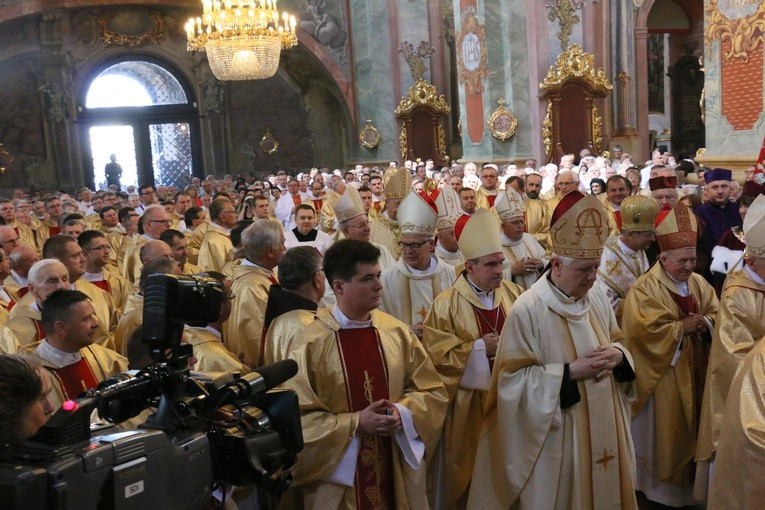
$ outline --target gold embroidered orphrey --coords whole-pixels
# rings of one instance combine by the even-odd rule
[[[501,141],[507,140],[514,135],[518,124],[518,120],[511,111],[506,108],[506,102],[504,98],[498,99],[498,106],[492,114],[488,122],[488,127],[493,137]]]

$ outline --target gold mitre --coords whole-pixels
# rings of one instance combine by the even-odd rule
[[[659,245],[660,251],[665,252],[671,250],[690,247],[695,248],[697,244],[697,222],[694,214],[688,207],[681,203],[677,203],[661,220],[664,210],[657,219],[656,236]]]
[[[765,257],[765,195],[758,195],[750,206],[746,214],[743,224],[743,229],[746,248],[746,255],[754,257]]]
[[[507,187],[503,194],[502,192],[495,202],[494,207],[501,221],[524,215],[523,200],[520,194],[516,190],[511,187]]]
[[[437,218],[437,208],[433,199],[425,193],[418,193],[413,190],[404,198],[399,207],[397,213],[397,220],[399,224],[402,235],[411,234],[433,236],[435,233],[435,229]]]
[[[439,230],[446,228],[453,227],[463,213],[459,196],[455,190],[450,186],[446,186],[440,189],[435,199],[438,211],[438,216],[436,225],[436,229]]]
[[[409,193],[411,186],[411,175],[407,169],[402,166],[396,170],[390,171],[386,171],[384,178],[384,190],[386,199],[403,199]]]
[[[620,210],[622,219],[622,230],[634,232],[644,232],[653,231],[655,228],[654,224],[658,213],[658,205],[656,201],[649,197],[640,195],[626,197],[621,204]]]
[[[608,220],[602,204],[594,195],[585,195],[577,190],[573,190],[564,196],[553,211],[550,230],[553,252],[558,255],[579,259],[593,259],[601,257],[604,245],[609,233]]]
[[[454,227],[459,248],[465,260],[471,260],[492,254],[502,252],[502,247],[496,218],[488,209],[480,208],[472,215],[463,214],[457,221]]]
[[[360,215],[365,214],[365,211],[360,196],[356,187],[352,186],[347,186],[345,191],[336,204],[334,208],[335,213],[338,224]]]

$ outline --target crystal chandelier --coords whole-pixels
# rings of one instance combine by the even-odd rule
[[[187,51],[206,51],[213,74],[220,80],[239,80],[262,79],[273,76],[278,68],[281,50],[291,48],[297,44],[295,17],[277,10],[277,0],[202,0],[203,8],[203,16],[189,19],[185,27],[188,40]]]

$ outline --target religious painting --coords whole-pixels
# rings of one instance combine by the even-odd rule
[[[488,76],[487,65],[487,50],[485,46],[485,26],[480,23],[472,10],[467,10],[463,17],[461,29],[456,41],[459,81],[465,84],[466,95],[471,96],[482,93],[482,80]]]
[[[664,34],[649,34],[647,39],[648,53],[648,96],[649,112],[665,114],[664,101],[664,77],[665,73],[664,48]]]

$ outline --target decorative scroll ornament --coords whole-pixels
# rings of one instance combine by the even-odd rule
[[[450,158],[447,151],[445,129],[444,131],[443,123],[439,120],[437,134],[437,138],[438,152],[440,157],[448,164]]]
[[[262,138],[260,142],[260,147],[263,152],[269,155],[273,155],[277,152],[279,147],[279,143],[270,132],[270,128],[267,128],[266,132]]]
[[[602,149],[602,144],[603,140],[602,131],[602,119],[599,114],[596,107],[593,104],[591,112],[592,139],[593,143],[593,146],[599,153]]]
[[[435,54],[435,50],[428,41],[421,41],[416,51],[412,43],[405,41],[400,44],[399,51],[404,57],[409,66],[412,79],[416,82],[424,78],[426,67],[424,61],[428,58]]]
[[[604,97],[613,89],[603,69],[596,69],[593,55],[584,51],[580,45],[573,44],[564,52],[558,55],[555,66],[549,68],[547,75],[540,85],[541,92],[554,88],[560,88],[566,81],[576,78],[585,82],[592,90],[594,94]]]
[[[443,95],[438,95],[436,87],[422,80],[418,80],[407,92],[407,96],[402,98],[394,113],[398,117],[410,113],[417,107],[427,107],[438,113],[448,114],[451,110]]]
[[[153,26],[144,33],[136,35],[128,35],[120,33],[111,29],[110,24],[114,16],[114,12],[110,11],[106,11],[96,18],[96,24],[98,28],[99,34],[104,46],[125,46],[132,48],[144,45],[150,43],[157,44],[162,40],[166,38],[168,24],[161,12],[153,11],[148,14]]]
[[[545,155],[550,155],[552,150],[552,130],[553,126],[552,119],[552,102],[548,100],[546,115],[543,121],[542,126],[542,132],[543,142],[545,150]]]
[[[377,147],[381,139],[381,134],[379,130],[373,125],[371,120],[366,120],[366,125],[361,131],[359,135],[359,139],[362,145],[366,148],[371,150]]]
[[[573,30],[573,26],[581,21],[577,11],[583,8],[585,4],[585,0],[545,0],[545,6],[548,11],[548,20],[553,21],[558,20],[560,30],[558,34],[558,38],[560,42],[561,49],[565,51],[569,44],[571,34]]]
[[[485,44],[485,26],[479,23],[474,11],[468,9],[463,18],[460,32],[457,38],[457,62],[459,83],[465,83],[466,95],[471,96],[476,95],[482,92],[482,81],[488,77],[487,51]]]
[[[0,142],[0,175],[5,174],[11,167],[13,165],[14,159],[9,152],[5,149]]]
[[[506,108],[506,102],[504,98],[498,99],[498,106],[492,114],[488,122],[488,127],[492,135],[500,141],[505,141],[513,136],[518,125],[518,121],[511,111]]]
[[[399,146],[401,155],[401,159],[404,160],[407,158],[408,145],[407,140],[406,130],[406,126],[403,126],[400,133],[399,138]]]
[[[730,48],[723,56],[724,61],[728,62],[734,59],[742,59],[748,63],[750,52],[755,50],[765,40],[765,2],[758,0],[739,0],[735,2],[723,0],[709,0],[705,5],[706,17],[705,43],[708,55],[711,50],[711,43],[716,40],[723,42],[727,40],[730,44]]]

